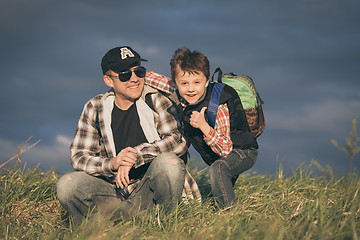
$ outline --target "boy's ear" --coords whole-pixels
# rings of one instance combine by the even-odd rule
[[[111,88],[113,88],[113,80],[108,75],[104,75],[103,78],[104,81],[106,85],[110,87]]]
[[[209,83],[209,78],[206,83],[205,87],[208,87]]]
[[[175,89],[178,89],[178,86],[176,81],[174,80],[173,79],[174,86],[175,84]]]

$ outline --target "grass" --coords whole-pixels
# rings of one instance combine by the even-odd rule
[[[203,173],[194,173],[195,178],[198,182],[204,198],[202,205],[195,202],[186,205],[181,203],[178,208],[172,214],[156,216],[155,208],[152,212],[130,219],[120,219],[116,225],[106,219],[97,216],[91,221],[86,221],[79,227],[75,227],[70,224],[66,212],[57,201],[54,186],[60,176],[53,170],[44,173],[36,168],[25,170],[15,166],[10,169],[1,168],[0,195],[1,206],[0,227],[0,239],[162,239],[359,239],[360,231],[360,180],[358,175],[350,175],[339,178],[325,172],[319,175],[313,174],[310,168],[300,167],[287,177],[283,172],[280,165],[278,172],[274,175],[242,174],[236,183],[235,188],[238,203],[234,208],[221,210],[209,195],[210,191],[207,176]]]

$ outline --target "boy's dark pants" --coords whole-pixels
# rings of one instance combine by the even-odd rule
[[[258,153],[257,149],[235,149],[226,157],[222,157],[217,160],[210,166],[209,171],[212,192],[214,197],[217,199],[222,207],[230,206],[234,203],[235,199],[234,186],[239,174],[249,169],[253,166],[256,161]]]

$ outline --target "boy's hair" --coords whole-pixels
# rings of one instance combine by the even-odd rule
[[[175,78],[177,73],[177,65],[182,71],[187,72],[192,74],[194,73],[199,74],[199,72],[201,72],[205,75],[206,79],[210,79],[210,68],[208,58],[201,52],[196,50],[192,52],[187,48],[185,46],[184,48],[180,48],[176,50],[170,62],[171,70],[171,77],[174,82],[175,82]]]

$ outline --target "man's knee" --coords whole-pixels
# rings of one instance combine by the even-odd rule
[[[80,180],[81,182],[81,176],[84,174],[81,172],[72,172],[66,174],[62,176],[56,184],[56,190],[57,196],[60,201],[61,202],[65,202],[73,196],[74,196],[75,192],[78,187]]]
[[[162,168],[180,168],[180,169],[184,167],[184,163],[183,160],[178,157],[177,156],[176,154],[172,153],[168,152],[170,153],[164,153],[160,154],[157,158],[154,159],[154,163],[161,167]]]
[[[154,166],[156,169],[156,178],[167,179],[168,179],[172,182],[176,182],[181,181],[184,179],[185,171],[185,166],[183,160],[176,156],[176,154],[172,153],[164,153],[160,155],[153,161]]]

